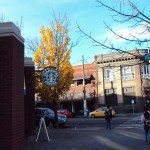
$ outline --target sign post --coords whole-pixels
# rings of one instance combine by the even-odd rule
[[[146,54],[142,57],[142,60],[145,60],[143,61],[149,64],[150,62],[150,53]]]
[[[131,100],[133,113],[134,116],[134,109],[135,111],[134,104],[135,103],[134,100]]]
[[[55,69],[57,68],[51,67],[47,67],[43,69],[41,73],[42,81],[45,85],[50,86],[48,87],[54,86],[58,84],[59,76],[58,70]],[[36,139],[36,143],[39,137],[40,132],[42,127],[44,127],[45,131],[48,141],[50,141],[49,136],[47,130],[47,128],[45,122],[45,116],[40,118],[40,122],[38,131]]]
[[[150,59],[150,54],[145,54],[144,56],[144,60],[149,61]]]
[[[87,116],[87,105],[86,100],[83,101],[84,105],[83,103],[84,107],[84,116]]]

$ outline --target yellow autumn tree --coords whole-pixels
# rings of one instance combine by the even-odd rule
[[[56,104],[58,104],[60,96],[63,96],[64,93],[69,90],[73,77],[73,69],[70,63],[70,55],[71,51],[70,40],[68,33],[67,25],[65,24],[66,22],[59,19],[60,20],[55,19],[54,22],[51,22],[50,27],[41,27],[40,31],[41,37],[41,41],[38,45],[38,47],[34,54],[34,61],[36,65],[37,69],[36,78],[36,92],[39,93],[40,98],[44,101],[48,101],[56,107]],[[41,79],[41,71],[46,67],[55,67],[59,74],[59,80],[57,85],[53,86],[50,87],[44,84]]]

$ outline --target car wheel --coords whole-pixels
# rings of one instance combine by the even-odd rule
[[[95,115],[93,114],[92,113],[91,118],[95,118]]]
[[[49,128],[53,128],[54,127],[54,123],[50,121],[49,124]]]
[[[65,123],[59,123],[59,127],[62,128],[64,128]]]

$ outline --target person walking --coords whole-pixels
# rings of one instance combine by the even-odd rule
[[[144,107],[144,111],[142,115],[141,116],[141,121],[144,125],[145,136],[145,140],[147,143],[147,138],[149,130],[150,130],[150,114],[149,105],[145,105]]]
[[[105,111],[105,115],[106,125],[106,129],[111,129],[111,124],[112,116],[112,112],[109,106],[107,104],[107,109]]]

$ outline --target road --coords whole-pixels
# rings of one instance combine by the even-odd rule
[[[68,120],[66,124],[66,126],[75,128],[76,126],[76,128],[89,127],[104,127],[105,125],[105,119],[103,118],[84,118],[78,117],[80,118],[68,118]],[[126,116],[122,117],[113,117],[112,121],[111,125],[112,123],[112,128],[113,128],[125,122],[129,119],[129,116]],[[130,117],[132,117],[131,115]]]
[[[148,150],[150,149],[150,145],[148,145],[145,141],[144,132],[142,124],[139,123],[139,117],[135,116],[126,116],[124,117],[117,117],[113,118],[112,122],[112,126],[113,126],[112,130],[106,130],[104,126],[105,122],[104,118],[93,118],[95,119],[87,118],[69,118],[67,123],[67,127],[62,129],[57,129],[49,128],[48,131],[50,142],[47,141],[46,136],[42,130],[39,138],[37,143],[36,141],[35,143],[35,137],[30,137],[26,142],[26,149],[24,150],[135,150],[133,149],[140,150]]]

